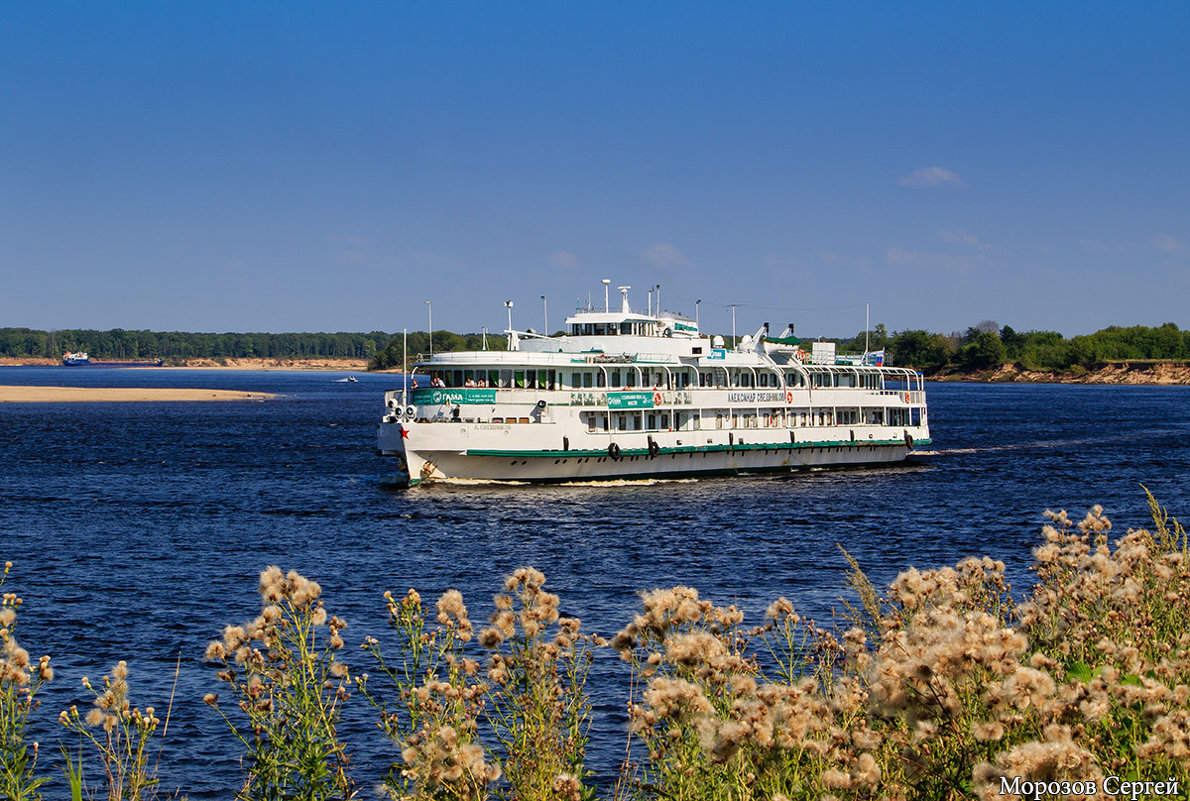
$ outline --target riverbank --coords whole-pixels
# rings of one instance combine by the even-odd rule
[[[1005,364],[997,368],[973,371],[950,368],[926,375],[929,380],[951,382],[1010,383],[1056,383],[1122,385],[1190,385],[1190,362],[1150,361],[1122,361],[1105,363],[1088,370],[1080,366],[1064,371],[1029,370],[1019,364]],[[163,367],[145,367],[128,369],[169,369],[173,368],[218,370],[366,372],[368,361],[359,359],[309,358],[193,358],[173,360]],[[58,359],[28,357],[0,357],[0,366],[53,366],[61,364]],[[374,372],[400,373],[399,368]]]
[[[223,358],[208,358],[172,359],[167,361],[165,368],[245,370],[296,370],[362,372],[366,370],[367,360],[357,359],[313,358]],[[60,360],[47,358],[25,357],[1,357],[0,366],[53,366],[62,364]],[[146,369],[164,369],[155,367]]]
[[[258,370],[265,371],[276,370],[289,371],[298,370],[321,371],[362,372],[366,370],[368,361],[360,359],[311,358],[307,359],[289,358],[196,358],[167,362],[167,367],[238,370]]]
[[[208,389],[182,388],[134,388],[130,387],[112,388],[32,386],[0,386],[0,403],[111,402],[194,401],[260,400],[280,397],[269,393]]]
[[[1018,364],[1005,364],[997,368],[978,371],[947,370],[926,376],[930,380],[954,382],[1009,383],[1054,383],[1120,385],[1190,385],[1190,362],[1123,361],[1100,364],[1089,370],[1080,366],[1064,371],[1031,371]]]

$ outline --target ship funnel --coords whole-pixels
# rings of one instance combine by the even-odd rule
[[[630,314],[630,309],[628,297],[628,292],[631,287],[629,286],[617,286],[618,290],[621,292],[622,298],[622,305],[621,312],[624,314]]]

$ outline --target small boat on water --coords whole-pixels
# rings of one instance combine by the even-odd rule
[[[770,336],[767,324],[727,348],[722,337],[701,334],[696,320],[668,311],[631,309],[624,285],[620,310],[611,312],[605,283],[605,308],[580,307],[566,322],[566,333],[553,337],[512,329],[510,302],[507,351],[442,352],[417,361],[405,389],[386,392],[386,409],[378,430],[379,453],[399,459],[412,486],[435,478],[534,482],[719,474],[897,463],[930,440],[923,377],[919,372],[886,364],[882,353],[840,354],[834,342],[805,342],[794,336],[792,323],[778,336]]]
[[[358,380],[353,376],[347,376],[347,377],[333,381],[336,383],[358,383]]]
[[[155,361],[115,360],[98,361],[90,359],[88,352],[66,352],[63,357],[62,362],[63,366],[89,366],[112,367],[158,367],[164,365],[164,359],[159,359]]]

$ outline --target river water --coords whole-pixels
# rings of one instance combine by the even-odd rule
[[[1190,469],[1190,387],[935,384],[927,386],[934,446],[913,464],[886,469],[570,486],[431,486],[402,491],[381,483],[394,466],[375,455],[374,438],[385,390],[400,385],[391,375],[358,375],[359,383],[338,383],[346,374],[0,367],[0,384],[208,387],[283,394],[281,400],[216,403],[0,404],[0,559],[16,563],[5,589],[22,594],[19,640],[35,656],[51,654],[58,673],[35,717],[47,772],[64,734],[52,722],[65,705],[88,702],[79,677],[98,677],[120,658],[129,661],[133,703],[166,709],[179,653],[182,665],[160,773],[165,788],[181,787],[192,799],[227,798],[239,780],[238,753],[220,718],[200,701],[203,694],[221,689],[201,652],[223,627],[258,614],[257,574],[272,563],[319,580],[329,612],[347,619],[349,644],[385,630],[383,591],[416,587],[428,601],[447,588],[461,589],[476,622],[485,619],[504,576],[520,565],[535,565],[585,628],[610,636],[631,618],[640,590],[686,583],[718,603],[738,602],[754,621],[770,601],[781,595],[825,623],[844,590],[846,563],[835,545],[846,547],[881,585],[907,566],[936,567],[975,554],[1004,559],[1021,594],[1045,508],[1068,508],[1073,516],[1100,502],[1121,529],[1147,523],[1143,483],[1176,514],[1190,517],[1185,488]],[[625,664],[603,654],[589,677],[596,708],[589,762],[603,785],[613,780],[624,745]],[[394,752],[361,713],[344,727],[362,786],[375,784]],[[353,668],[369,669],[363,652],[350,653]]]

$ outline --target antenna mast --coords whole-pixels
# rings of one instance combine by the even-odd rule
[[[870,318],[870,304],[865,304],[865,365],[866,363],[866,357],[869,351],[869,340]]]

